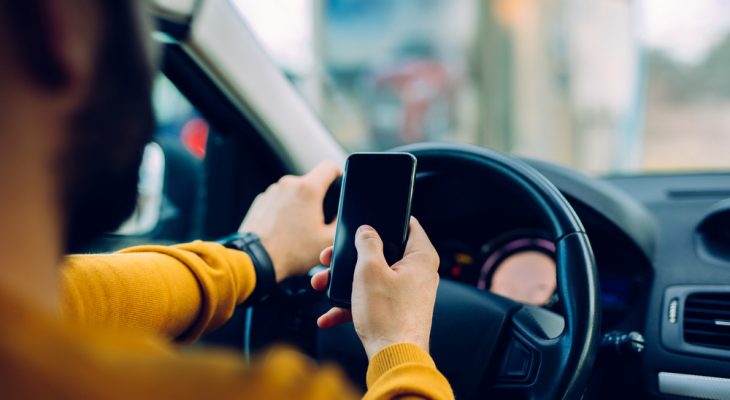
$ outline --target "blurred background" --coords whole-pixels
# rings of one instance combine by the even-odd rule
[[[713,170],[730,168],[730,2],[723,0],[324,0],[232,0],[268,52],[341,144],[350,151],[387,149],[400,144],[429,140],[473,143],[522,156],[552,161],[595,174],[629,173],[639,171]]]

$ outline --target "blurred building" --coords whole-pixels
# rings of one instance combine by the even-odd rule
[[[638,170],[730,167],[730,161],[713,144],[730,144],[730,91],[730,73],[730,58],[726,54],[730,37],[730,3],[716,0],[700,0],[690,3],[673,0],[235,0],[268,49],[335,136],[348,150],[383,150],[402,144],[423,141],[457,141],[486,146],[518,155],[552,161],[594,173],[627,172]]]
[[[480,144],[526,156],[547,159],[596,171],[634,168],[638,155],[609,151],[605,148],[638,148],[633,142],[640,140],[641,109],[635,105],[640,97],[640,49],[632,2],[610,0],[497,0],[490,2],[471,0],[354,1],[348,0],[328,0],[320,5],[322,28],[316,31],[327,75],[338,82],[337,87],[359,107],[359,127],[341,127],[340,138],[354,148],[387,148],[398,144],[428,140],[454,140]],[[333,100],[324,98],[322,105],[332,107]]]

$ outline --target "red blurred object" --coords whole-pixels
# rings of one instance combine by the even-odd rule
[[[401,120],[392,132],[388,132],[389,135],[397,135],[398,143],[392,144],[411,143],[433,139],[429,133],[429,113],[436,113],[430,117],[439,120],[445,121],[447,126],[453,118],[454,99],[458,77],[453,74],[443,62],[432,60],[411,60],[388,67],[376,72],[371,83],[376,91],[383,93],[390,92],[396,95],[400,104]],[[433,109],[440,104],[447,106],[445,110]],[[433,134],[440,135],[448,132],[433,132]]]
[[[204,159],[205,155],[206,145],[209,132],[209,126],[207,122],[201,118],[194,118],[186,122],[182,129],[181,136],[181,140],[186,149],[199,159]]]
[[[462,268],[459,266],[453,266],[451,269],[451,275],[454,277],[459,277],[462,273]]]

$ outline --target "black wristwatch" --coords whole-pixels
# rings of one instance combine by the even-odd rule
[[[239,232],[222,239],[217,242],[226,247],[247,253],[251,259],[255,270],[256,278],[256,285],[254,291],[244,303],[244,306],[252,305],[265,299],[273,292],[277,285],[275,271],[270,257],[267,251],[263,246],[258,235],[252,232]]]

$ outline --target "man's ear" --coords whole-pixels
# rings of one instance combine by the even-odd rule
[[[16,3],[11,22],[18,33],[18,50],[24,60],[24,66],[37,84],[45,89],[76,91],[80,89],[84,90],[91,78],[99,35],[99,16],[92,0],[79,0],[71,2],[63,0],[24,0]]]

